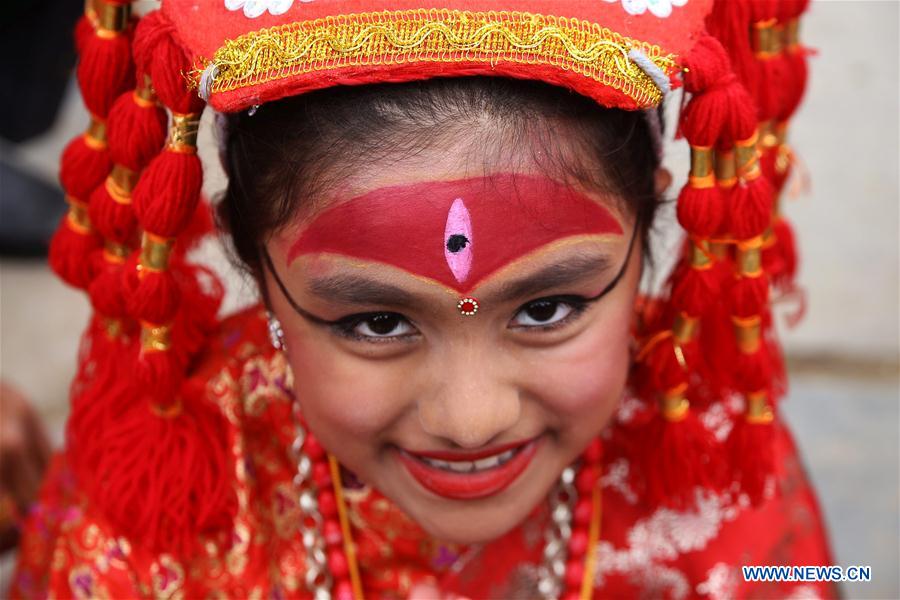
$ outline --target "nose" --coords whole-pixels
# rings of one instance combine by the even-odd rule
[[[474,351],[469,347],[466,352],[455,352],[445,356],[435,364],[437,385],[418,402],[418,414],[421,425],[428,434],[444,439],[456,446],[469,449],[485,446],[515,425],[520,418],[521,404],[517,388],[505,370],[500,359],[495,354],[493,358]]]

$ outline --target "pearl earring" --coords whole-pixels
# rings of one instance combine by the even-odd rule
[[[280,322],[274,314],[270,312],[267,312],[268,320],[268,329],[271,345],[277,350],[285,350],[284,335],[282,326]]]

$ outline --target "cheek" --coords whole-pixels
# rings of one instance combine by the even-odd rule
[[[547,353],[534,364],[535,384],[535,393],[547,410],[558,418],[562,425],[576,427],[583,424],[599,429],[604,424],[616,407],[625,385],[630,364],[629,350],[631,302],[609,311],[589,325],[584,331],[561,347]]]
[[[398,365],[375,361],[369,364],[342,351],[318,332],[308,331],[301,335],[288,336],[287,342],[289,361],[293,370],[298,399],[307,422],[330,448],[336,448],[347,440],[371,443],[403,413],[406,404],[402,394],[404,369]],[[328,438],[338,441],[338,445],[328,444]]]

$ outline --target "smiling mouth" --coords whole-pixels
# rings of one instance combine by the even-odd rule
[[[415,452],[397,448],[397,455],[399,460],[414,479],[429,491],[444,497],[454,499],[474,499],[487,497],[498,493],[514,482],[530,463],[538,447],[539,437],[475,453],[441,452]]]

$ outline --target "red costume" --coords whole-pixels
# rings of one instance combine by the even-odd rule
[[[61,176],[71,207],[51,249],[51,264],[68,283],[87,290],[95,310],[74,386],[66,452],[57,460],[39,502],[26,521],[14,597],[320,597],[406,597],[412,585],[430,579],[446,590],[472,597],[622,597],[712,597],[831,596],[829,584],[743,582],[740,565],[822,565],[831,563],[815,499],[776,408],[786,384],[769,308],[769,289],[790,290],[796,263],[792,234],[775,201],[791,164],[784,131],[804,92],[805,55],[796,33],[803,0],[669,0],[373,2],[366,0],[167,0],[161,9],[137,20],[121,0],[94,0],[76,32],[81,90],[92,116],[91,127],[65,150]],[[577,469],[561,475],[562,496],[501,539],[469,548],[433,541],[385,498],[341,469],[308,432],[295,440],[293,384],[283,353],[270,347],[261,309],[217,322],[221,290],[207,271],[188,262],[185,252],[210,223],[199,198],[202,177],[195,140],[203,106],[229,113],[322,87],[484,74],[534,79],[569,88],[606,106],[651,112],[670,90],[683,85],[690,96],[679,126],[692,149],[690,178],[678,199],[678,217],[689,238],[662,297],[643,303],[636,329],[635,369],[615,419],[585,451]],[[454,287],[492,267],[450,253],[438,255],[439,275]],[[471,220],[491,207],[452,205],[438,210],[471,236]],[[478,301],[462,298],[461,314],[474,317]],[[559,537],[552,553],[543,536],[555,527]],[[358,252],[381,256],[368,245]]]
[[[302,581],[304,551],[298,533],[299,516],[292,481],[295,468],[287,452],[295,434],[291,420],[291,384],[283,355],[270,348],[262,309],[255,308],[225,321],[192,377],[228,420],[227,440],[236,464],[231,483],[241,504],[231,526],[202,540],[203,551],[189,561],[143,552],[123,538],[79,495],[62,455],[56,463],[41,500],[30,516],[13,591],[15,597],[129,598],[133,597],[180,598],[274,598],[307,597]],[[604,432],[603,509],[595,588],[597,597],[733,598],[738,597],[831,597],[835,592],[825,583],[746,583],[741,580],[740,565],[831,565],[817,503],[803,472],[789,433],[779,427],[777,442],[782,496],[755,509],[724,494],[698,492],[696,506],[681,510],[642,506],[628,476],[635,463],[615,440],[625,438],[638,400],[626,397],[614,423]],[[475,598],[526,598],[539,561],[546,508],[538,507],[535,518],[495,542],[475,547],[446,546],[429,537],[393,505],[369,487],[345,482],[346,497],[366,596],[405,598],[412,583],[434,576],[443,588]],[[728,409],[720,404],[709,413],[723,415]]]

